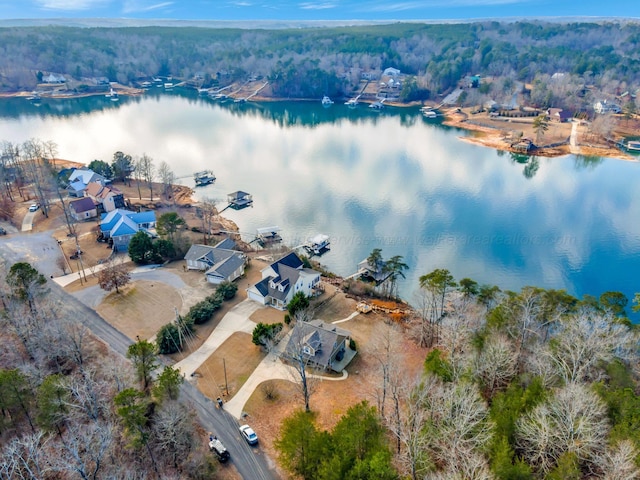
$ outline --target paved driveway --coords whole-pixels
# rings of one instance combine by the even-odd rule
[[[228,311],[204,343],[195,352],[191,353],[188,357],[177,363],[174,367],[179,369],[188,378],[206,361],[208,357],[228,339],[234,332],[243,332],[252,334],[256,324],[250,320],[250,316],[257,310],[264,307],[256,302],[246,299]]]

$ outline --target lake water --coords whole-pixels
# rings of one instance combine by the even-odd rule
[[[253,236],[257,227],[277,225],[289,246],[297,245],[319,232],[332,236],[331,251],[320,258],[322,264],[344,277],[356,271],[356,264],[377,247],[385,258],[401,254],[410,268],[400,286],[402,296],[411,301],[419,276],[438,268],[448,268],[457,279],[468,277],[509,290],[529,285],[566,290],[575,296],[598,295],[607,290],[623,291],[631,300],[640,289],[640,163],[610,159],[598,159],[570,156],[555,159],[518,157],[460,141],[468,132],[444,127],[423,118],[417,110],[387,108],[379,112],[362,105],[353,110],[337,103],[326,109],[319,102],[305,103],[217,104],[211,100],[177,93],[120,99],[117,103],[101,97],[48,101],[37,107],[20,98],[0,101],[0,140],[19,142],[32,138],[56,141],[61,158],[88,163],[95,158],[110,161],[117,150],[136,156],[148,154],[158,163],[168,161],[182,184],[193,185],[192,173],[211,168],[219,179],[212,185],[197,189],[197,196],[220,199],[223,207],[228,193],[241,189],[254,195],[254,207],[238,211],[226,210],[224,214],[236,222],[241,231]]]

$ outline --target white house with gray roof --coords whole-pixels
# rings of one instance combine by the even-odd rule
[[[214,284],[219,284],[225,281],[233,281],[243,275],[245,271],[246,257],[243,253],[236,250],[236,245],[234,241],[227,238],[214,246],[210,246],[199,244],[192,245],[184,258],[186,262],[187,269],[203,271],[208,282]]]
[[[268,305],[279,309],[284,310],[289,302],[296,293],[301,291],[307,296],[315,296],[319,290],[321,274],[313,269],[305,268],[303,262],[293,251],[262,270],[262,280],[250,287],[247,291],[248,297],[264,305]]]

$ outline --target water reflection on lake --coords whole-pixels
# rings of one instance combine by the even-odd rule
[[[61,157],[87,163],[96,158],[110,161],[115,150],[135,155],[149,154],[157,164],[166,160],[185,184],[193,185],[192,172],[213,169],[218,179],[215,184],[197,190],[197,195],[225,200],[227,193],[241,189],[254,195],[254,207],[239,211],[227,210],[224,214],[236,222],[242,232],[254,233],[257,227],[279,225],[287,244],[294,246],[319,232],[331,235],[332,249],[320,261],[341,276],[355,272],[356,264],[376,248],[382,248],[384,258],[401,255],[410,267],[401,286],[401,294],[410,300],[419,276],[438,268],[448,268],[457,279],[468,277],[514,290],[526,285],[566,289],[574,295],[599,294],[606,290],[620,290],[631,298],[640,288],[636,279],[640,266],[640,171],[638,163],[567,156],[554,159],[519,157],[459,141],[464,132],[431,124],[416,111],[387,108],[377,113],[363,106],[353,110],[337,104],[327,109],[315,103],[216,104],[208,100],[175,95],[123,99],[115,105],[102,99],[49,102],[37,108],[12,101],[0,102],[0,138],[18,142],[34,137],[57,142]]]

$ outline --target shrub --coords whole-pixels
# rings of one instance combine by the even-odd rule
[[[202,324],[209,320],[216,310],[220,308],[222,302],[214,295],[208,297],[204,300],[192,306],[188,313],[188,317],[196,324]]]
[[[222,300],[225,301],[232,299],[235,295],[238,289],[237,284],[230,282],[225,281],[219,284],[217,289],[217,293],[221,296]]]
[[[356,345],[356,343],[354,339],[352,337],[349,341],[349,348],[354,351],[356,351],[357,350]]]
[[[172,322],[161,327],[157,335],[157,340],[158,352],[161,354],[171,354],[179,351],[179,332],[177,326]]]
[[[268,346],[269,344],[277,335],[283,328],[283,324],[281,323],[270,324],[258,323],[253,331],[252,337],[252,341],[255,345],[262,346]]]

